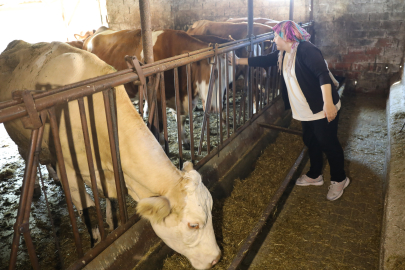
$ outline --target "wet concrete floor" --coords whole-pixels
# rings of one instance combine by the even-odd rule
[[[345,152],[345,170],[351,182],[341,198],[333,202],[327,201],[326,196],[330,182],[329,167],[325,159],[324,177],[326,183],[322,186],[312,186],[306,187],[294,186],[278,217],[274,222],[269,233],[255,256],[248,269],[281,269],[285,270],[306,269],[363,269],[367,270],[378,269],[380,241],[383,213],[383,188],[385,177],[385,154],[387,147],[387,127],[385,105],[385,97],[356,94],[342,97],[342,106],[339,125],[339,138]],[[306,173],[310,167],[308,161],[302,173]]]

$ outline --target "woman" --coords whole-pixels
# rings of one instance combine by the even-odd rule
[[[278,51],[264,56],[237,59],[235,64],[266,68],[277,65],[283,79],[281,83],[281,90],[286,109],[291,109],[293,118],[301,121],[303,132],[303,141],[308,148],[311,166],[309,171],[297,179],[296,185],[303,186],[315,185],[319,186],[324,184],[322,173],[323,161],[323,151],[326,155],[330,166],[331,182],[326,199],[333,201],[342,196],[344,189],[351,183],[344,170],[344,157],[343,150],[337,137],[339,113],[341,105],[338,93],[332,85],[327,66],[320,50],[307,40],[311,37],[306,31],[293,21],[283,21],[273,27],[275,41]]]

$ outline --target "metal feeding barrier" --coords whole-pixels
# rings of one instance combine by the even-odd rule
[[[13,100],[0,103],[0,123],[20,119],[24,122],[24,127],[31,130],[30,144],[26,164],[11,249],[9,269],[15,269],[20,238],[24,237],[33,269],[41,269],[30,232],[29,219],[44,130],[45,122],[49,119],[61,181],[66,199],[77,255],[77,259],[68,269],[81,269],[92,260],[140,219],[135,215],[128,217],[125,200],[125,186],[119,152],[116,107],[114,87],[128,83],[137,82],[146,93],[145,98],[152,97],[148,102],[150,107],[147,125],[155,135],[159,137],[159,121],[163,121],[164,143],[165,152],[169,155],[169,145],[164,78],[168,70],[174,70],[174,86],[176,93],[177,130],[179,167],[183,165],[183,151],[181,138],[179,84],[179,67],[186,66],[189,112],[190,154],[196,169],[201,167],[255,119],[260,110],[270,106],[279,98],[279,77],[275,66],[266,70],[266,78],[254,68],[249,68],[244,79],[243,89],[238,93],[236,89],[235,67],[235,50],[247,47],[251,56],[254,48],[261,54],[265,53],[265,41],[273,38],[272,32],[262,35],[213,46],[141,66],[134,57],[127,57],[128,69],[57,88],[46,92],[23,90],[13,92]],[[78,102],[87,159],[101,237],[101,242],[85,253],[83,249],[74,212],[59,134],[59,130],[55,107],[74,101]],[[90,99],[92,95],[103,91],[103,95],[114,175],[118,199],[121,225],[111,233],[107,235],[104,229],[99,196],[98,196],[94,164],[89,137],[89,121],[86,117],[84,101],[84,97]],[[214,57],[209,88],[198,146],[197,155],[201,156],[204,137],[207,145],[206,155],[200,159],[195,153],[194,130],[191,84],[191,63]],[[210,106],[212,102],[219,102],[220,110],[216,112],[217,138],[217,147],[211,150],[210,143],[213,137],[210,133]],[[214,93],[216,72],[222,68],[218,57],[225,55],[226,94],[222,93],[221,77],[219,78],[218,95]],[[155,76],[153,89],[146,89],[145,77]],[[233,52],[233,67],[229,70],[227,52]],[[226,96],[225,103],[213,99],[213,95],[222,97]],[[232,91],[229,87],[229,71],[233,75]],[[226,107],[224,124],[222,122],[222,105]],[[142,116],[142,99],[140,98],[139,109]],[[159,106],[163,112],[160,120],[158,112]],[[269,51],[276,50],[274,44]],[[162,101],[158,105],[158,96]],[[217,76],[222,76],[221,71]]]

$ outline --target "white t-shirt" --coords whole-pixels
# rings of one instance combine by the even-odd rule
[[[283,66],[283,76],[286,84],[288,96],[292,111],[292,117],[297,120],[304,121],[308,121],[317,120],[325,118],[324,110],[314,114],[311,110],[307,101],[300,87],[296,77],[295,70],[295,63],[296,59],[294,59],[293,64],[291,70],[291,75],[292,76],[288,77],[287,72],[287,62],[291,54],[286,52],[284,57]],[[339,110],[341,106],[340,100],[335,106]]]

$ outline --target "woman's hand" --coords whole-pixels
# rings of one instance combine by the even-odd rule
[[[332,91],[331,84],[325,84],[321,86],[324,104],[323,109],[325,116],[329,122],[333,121],[336,118],[337,114],[337,110],[333,102],[332,95]]]
[[[329,103],[324,103],[323,109],[325,116],[329,122],[333,121],[336,118],[337,114],[337,110],[333,102]]]

